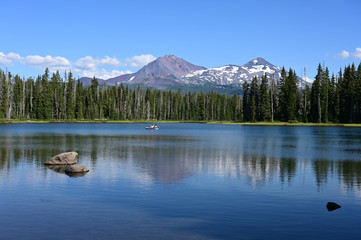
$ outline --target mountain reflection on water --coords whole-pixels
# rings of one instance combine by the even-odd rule
[[[112,134],[108,135],[92,134],[49,133],[16,135],[7,134],[0,137],[0,171],[9,174],[19,168],[24,166],[28,169],[32,167],[43,168],[43,172],[50,170],[42,165],[49,158],[61,152],[70,151],[78,151],[80,164],[84,164],[92,171],[104,178],[114,178],[119,176],[121,169],[127,168],[127,177],[145,184],[171,184],[183,181],[193,175],[205,175],[210,174],[224,178],[238,178],[250,185],[261,186],[274,182],[282,184],[290,184],[297,178],[312,177],[315,184],[320,188],[327,184],[329,178],[337,178],[341,186],[348,190],[361,191],[361,162],[356,157],[360,152],[360,137],[342,129],[330,132],[328,128],[286,128],[286,133],[281,130],[276,130],[251,128],[250,133],[243,137],[241,133],[228,134],[224,136],[210,136],[203,134],[158,135],[154,134]],[[92,173],[86,176],[91,177]]]

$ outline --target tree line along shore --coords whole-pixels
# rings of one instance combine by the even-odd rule
[[[230,96],[213,91],[205,92],[190,92],[184,93],[180,91],[149,89],[144,89],[138,86],[132,88],[127,85],[111,86],[104,85],[100,86],[96,78],[91,81],[91,85],[87,87],[73,77],[71,72],[67,73],[62,77],[58,72],[50,74],[47,68],[44,74],[35,79],[31,77],[25,78],[0,70],[0,123],[15,122],[140,122],[158,121],[226,123],[241,123],[271,125],[283,125],[287,124],[310,125],[317,123],[321,125],[333,124],[338,125],[357,126],[361,121],[361,62],[356,69],[355,63],[347,66],[336,74],[330,75],[328,68],[319,64],[314,83],[301,86],[298,82],[295,71],[282,69],[280,81],[276,82],[272,76],[264,74],[260,80],[255,76],[250,83],[244,82],[243,87],[243,95],[236,95]]]

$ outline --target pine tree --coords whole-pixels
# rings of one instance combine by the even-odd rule
[[[14,78],[13,96],[14,104],[14,112],[12,118],[19,119],[23,118],[22,114],[22,110],[23,94],[23,82],[19,75],[16,75]]]
[[[337,104],[336,85],[336,79],[333,73],[332,75],[329,86],[328,93],[328,120],[334,123],[337,122],[337,118],[336,114]]]
[[[277,107],[277,97],[278,93],[277,88],[275,81],[274,74],[272,74],[271,76],[270,91],[269,89],[270,99],[271,116],[271,120],[273,123],[275,115],[275,114]]]
[[[317,76],[316,74],[315,80],[312,85],[311,94],[311,118],[313,122],[320,122],[322,121],[321,96],[321,90],[323,74],[323,70],[321,66],[321,64],[319,64],[317,71]]]
[[[321,85],[321,109],[323,109],[322,115],[321,120],[322,118],[322,122],[326,123],[328,122],[328,118],[329,112],[328,114],[329,106],[329,94],[330,82],[329,71],[327,67],[323,67]]]
[[[25,85],[26,91],[25,96],[26,94],[25,101],[25,106],[26,118],[29,119],[33,116],[33,108],[34,90],[34,85],[35,85],[34,81],[32,77],[29,77],[27,80]]]
[[[281,93],[280,97],[281,113],[282,120],[286,121],[295,120],[297,119],[297,111],[296,107],[297,101],[297,93],[298,95],[297,86],[297,77],[295,72],[291,69],[289,70],[288,75],[284,69],[284,67],[281,72],[281,87],[280,91]]]
[[[72,72],[69,72],[68,77],[68,81],[66,89],[66,118],[69,119],[74,119],[75,117],[74,97],[73,93],[74,85],[74,83],[75,81],[72,76]]]
[[[59,119],[61,118],[60,113],[61,115],[61,99],[62,93],[61,88],[62,90],[61,84],[62,80],[60,76],[59,72],[58,70],[55,74],[54,72],[51,78],[50,83],[52,95],[52,118]]]
[[[233,112],[232,116],[230,120],[239,122],[242,121],[242,104],[241,100],[238,95],[234,93],[231,100],[231,104]]]
[[[13,80],[12,75],[9,71],[7,74],[7,79],[6,83],[7,85],[6,89],[7,89],[6,97],[7,101],[6,112],[6,117],[7,119],[11,119],[13,113],[14,99],[13,97],[14,93],[13,88],[14,86],[12,82]]]
[[[344,111],[343,109],[344,97],[340,97],[342,96],[340,95],[344,93],[343,87],[344,88],[343,78],[343,74],[342,69],[340,69],[337,77],[336,92],[336,98],[337,106],[336,110],[337,118],[337,122],[342,122],[343,116],[342,116]]]
[[[259,120],[262,121],[269,121],[271,118],[270,103],[270,99],[268,87],[268,78],[266,74],[265,73],[262,77],[262,79],[260,87],[260,115]]]
[[[250,107],[249,90],[249,84],[246,82],[244,82],[243,85],[243,120],[246,121],[250,121],[251,117],[250,116]]]
[[[259,119],[259,84],[257,76],[255,76],[252,81],[251,83],[250,92],[250,121],[254,122],[255,121]]]
[[[356,81],[356,87],[355,92],[356,90],[356,102],[355,106],[356,110],[356,121],[357,123],[361,123],[361,62],[358,66],[355,79],[356,77],[355,83]]]
[[[306,123],[310,121],[310,117],[311,101],[311,91],[309,85],[306,84],[304,91],[304,97],[303,101],[305,105],[303,107],[303,122],[307,122]]]
[[[91,109],[95,112],[93,113],[92,113],[94,117],[92,118],[98,118],[100,117],[99,110],[99,85],[98,81],[94,76],[91,82],[91,88],[90,86],[91,92],[91,96],[92,96],[91,100],[92,100],[89,104],[93,105],[92,106]]]
[[[76,100],[75,111],[75,115],[76,119],[80,120],[84,118],[83,108],[84,102],[84,94],[83,85],[81,81],[79,79],[77,84],[76,91]]]
[[[340,112],[339,116],[340,122],[345,123],[350,123],[354,121],[354,90],[355,92],[354,85],[353,70],[351,66],[347,66],[344,70],[343,76],[339,78],[339,85],[340,107]]]
[[[290,99],[289,110],[290,114],[289,115],[289,120],[296,120],[297,118],[297,106],[296,108],[298,95],[299,94],[297,86],[297,76],[295,71],[291,69],[290,69],[289,73],[290,89],[289,88],[290,94]]]
[[[42,119],[41,110],[41,89],[42,91],[41,84],[41,78],[39,75],[36,80],[34,85],[33,98],[33,109],[31,117],[33,119]]]
[[[5,118],[6,118],[7,114],[8,99],[9,97],[8,88],[8,84],[7,82],[5,73],[2,71],[0,71],[0,119]]]
[[[39,105],[40,112],[39,113],[41,117],[41,119],[50,119],[52,114],[52,93],[51,84],[49,87],[49,72],[48,68],[46,68],[45,73],[42,75],[41,80],[40,103],[40,107]]]
[[[287,115],[288,95],[287,82],[286,84],[287,78],[287,73],[284,67],[281,70],[281,76],[278,84],[279,98],[278,96],[279,100],[278,118],[280,120],[286,121]]]
[[[197,116],[196,118],[201,121],[205,120],[205,101],[203,92],[199,93],[201,94],[197,94],[197,107],[195,107],[199,110],[197,112]]]

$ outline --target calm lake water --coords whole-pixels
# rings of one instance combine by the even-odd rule
[[[159,124],[160,131],[145,130],[145,124],[20,124],[0,125],[0,239],[10,240],[15,239],[359,239],[361,231],[361,128],[252,126],[199,124]],[[75,151],[79,153],[78,162],[87,166],[91,171],[82,177],[69,177],[60,170],[48,168],[42,164],[57,153]],[[328,211],[325,206],[330,200],[343,206],[335,211]]]

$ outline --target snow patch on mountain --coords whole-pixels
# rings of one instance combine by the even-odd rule
[[[304,80],[308,83],[312,84],[314,80],[307,77],[304,77]]]
[[[185,84],[190,84],[201,85],[206,84],[229,85],[240,85],[246,82],[250,82],[256,76],[260,79],[266,73],[269,77],[273,76],[277,82],[280,78],[281,68],[275,66],[271,64],[262,58],[258,57],[241,66],[233,65],[229,65],[203,70],[195,71],[181,77],[178,82]]]
[[[195,84],[199,84],[197,85],[208,83],[215,83],[219,85],[223,85],[232,84],[236,82],[239,77],[237,76],[239,73],[240,67],[235,65],[228,65],[220,67],[207,69],[205,70],[201,70],[195,71],[184,76],[178,81],[182,83]]]

